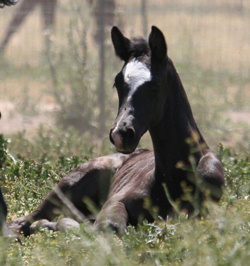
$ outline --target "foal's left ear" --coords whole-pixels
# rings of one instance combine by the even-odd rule
[[[166,58],[167,54],[167,46],[164,35],[163,34],[157,27],[153,26],[151,32],[149,36],[149,44],[151,51],[152,56],[151,56],[153,60],[155,60],[159,62],[161,62]]]

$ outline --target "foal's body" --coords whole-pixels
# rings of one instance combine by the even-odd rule
[[[178,74],[171,60],[167,55],[167,48],[163,34],[156,27],[152,27],[148,45],[143,39],[128,40],[115,26],[112,30],[112,39],[116,53],[125,63],[121,72],[115,77],[115,85],[117,89],[119,98],[119,111],[113,127],[110,133],[110,139],[118,151],[125,154],[115,154],[97,158],[80,166],[62,180],[57,186],[72,202],[78,210],[86,216],[90,214],[82,199],[88,197],[97,204],[106,197],[102,196],[103,179],[113,177],[108,197],[96,219],[95,224],[99,229],[110,227],[121,233],[128,224],[135,225],[143,219],[153,221],[154,217],[145,206],[145,200],[149,200],[150,206],[158,208],[158,215],[165,219],[167,215],[174,213],[171,201],[175,202],[179,209],[191,214],[195,207],[200,208],[207,195],[216,201],[220,199],[224,182],[222,166],[215,154],[209,149],[196,124],[186,95]],[[35,211],[29,216],[17,219],[12,222],[13,227],[21,228],[25,234],[29,234],[30,222],[41,219],[52,219],[56,216],[54,210],[58,207],[62,213],[65,206],[55,190],[51,191],[49,195]],[[154,151],[149,151],[136,148],[141,137],[148,129],[153,143]],[[165,184],[167,191],[164,190],[163,184]],[[189,195],[185,192],[190,191]]]

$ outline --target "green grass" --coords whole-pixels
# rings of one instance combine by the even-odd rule
[[[226,180],[226,186],[223,198],[218,205],[207,203],[210,211],[209,216],[201,220],[195,219],[188,219],[184,216],[165,221],[158,221],[152,224],[144,223],[136,229],[129,226],[124,236],[120,238],[113,234],[96,233],[90,223],[82,224],[80,232],[58,232],[54,233],[44,230],[27,238],[21,238],[23,246],[0,239],[0,265],[139,265],[242,265],[247,265],[250,258],[249,224],[250,160],[249,153],[239,154],[229,149],[224,149],[221,145],[218,149],[218,153],[223,163]],[[11,143],[2,138],[1,143],[2,167],[0,171],[2,188],[9,208],[8,220],[25,215],[33,211],[54,185],[67,173],[76,167],[79,163],[83,162],[96,155],[91,145],[85,143],[82,138],[77,138],[77,132],[73,131],[47,130],[41,128],[34,140],[27,140],[23,134],[12,135]]]

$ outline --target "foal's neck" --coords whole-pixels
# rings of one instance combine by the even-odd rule
[[[191,153],[191,148],[196,150],[193,154],[197,161],[198,161],[206,144],[197,126],[193,116],[192,111],[182,84],[178,74],[171,60],[169,59],[167,71],[167,90],[168,90],[166,102],[162,118],[156,126],[152,127],[149,131],[153,142],[156,165],[156,170],[164,174],[169,174],[169,171],[175,171],[177,162],[182,162],[189,165],[190,163],[189,157]]]

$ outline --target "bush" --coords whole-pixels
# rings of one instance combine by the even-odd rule
[[[65,44],[58,43],[53,39],[53,35],[50,35],[46,52],[46,56],[52,79],[52,85],[51,92],[59,108],[56,117],[57,124],[65,128],[72,126],[77,129],[82,133],[89,131],[96,133],[97,129],[97,116],[100,111],[98,108],[96,92],[96,83],[93,79],[97,78],[89,71],[96,68],[93,65],[93,61],[88,60],[87,34],[87,30],[89,27],[89,10],[86,2],[82,2],[72,6],[73,10],[71,13],[72,15],[68,24],[67,33],[67,38]]]
[[[0,134],[0,168],[2,167],[5,162],[7,158],[7,140],[4,138],[3,134]]]

